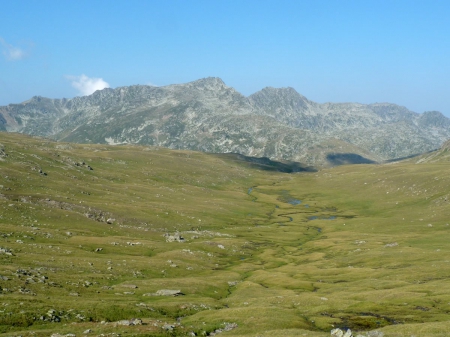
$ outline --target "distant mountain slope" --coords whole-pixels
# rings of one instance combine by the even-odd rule
[[[426,163],[436,163],[445,164],[450,162],[450,140],[448,140],[437,150],[428,152],[418,156],[413,157],[407,161],[419,164]]]
[[[300,161],[308,165],[330,165],[330,154],[353,154],[361,157],[363,162],[385,160],[426,152],[437,148],[450,137],[450,120],[438,112],[415,113],[394,104],[387,103],[366,105],[354,103],[331,103],[321,104],[310,101],[291,88],[265,88],[249,97],[245,97],[218,78],[205,78],[193,82],[159,87],[138,85],[98,91],[91,95],[69,99],[53,99],[34,97],[26,102],[0,107],[0,130],[50,137],[59,140],[83,143],[101,143],[116,144],[131,143],[155,145],[174,148],[226,153],[231,152],[251,156]]]

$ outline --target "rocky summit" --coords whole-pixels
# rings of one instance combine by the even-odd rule
[[[265,88],[247,98],[217,78],[205,78],[190,83],[169,85],[162,87],[139,85],[99,90],[91,95],[69,99],[52,99],[41,97],[34,97],[22,103],[0,107],[0,130],[47,137],[57,140],[81,143],[128,144],[154,145],[174,149],[188,149],[218,153],[237,153],[248,156],[269,158],[273,160],[291,160],[314,166],[326,166],[350,163],[370,163],[407,157],[439,148],[450,136],[450,119],[435,111],[420,114],[394,104],[384,103],[369,104],[347,103],[330,103],[320,104],[309,100],[291,88]]]

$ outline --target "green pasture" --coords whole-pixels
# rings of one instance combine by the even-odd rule
[[[248,163],[225,156],[152,147],[89,145],[61,143],[9,133],[0,134],[0,211],[0,336],[100,335],[107,336],[203,336],[216,332],[224,336],[329,336],[332,328],[352,329],[355,335],[377,330],[387,337],[450,336],[450,286],[450,162],[445,154],[433,154],[433,160],[412,159],[399,163],[343,166],[312,172],[287,174],[258,169]],[[178,296],[156,296],[158,290],[179,290]],[[140,317],[143,324],[128,326],[119,322]]]

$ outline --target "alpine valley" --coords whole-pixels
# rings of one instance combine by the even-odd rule
[[[79,336],[128,337],[206,336],[277,337],[409,337],[450,337],[450,220],[450,121],[438,112],[415,113],[394,104],[320,104],[309,101],[291,88],[266,88],[246,98],[214,77],[190,83],[163,87],[135,86],[97,91],[90,96],[67,99],[35,98],[0,108],[0,337],[75,337]]]
[[[36,96],[25,102],[0,107],[0,130],[40,136],[60,141],[81,143],[154,145],[174,149],[186,149],[216,153],[236,153],[253,157],[264,157],[280,161],[286,160],[300,162],[305,165],[319,167],[350,163],[365,163],[385,161],[407,157],[437,149],[450,137],[450,120],[439,112],[433,111],[420,114],[394,104],[380,103],[367,105],[355,103],[330,103],[320,104],[309,100],[291,88],[275,88],[267,87],[247,97],[228,86],[219,78],[205,78],[190,83],[169,85],[162,87],[139,85],[97,91],[91,95],[69,99],[52,99]]]

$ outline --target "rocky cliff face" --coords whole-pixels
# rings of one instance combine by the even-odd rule
[[[245,97],[218,78],[205,78],[190,83],[158,87],[138,85],[98,91],[91,95],[69,99],[53,99],[34,97],[26,102],[0,107],[0,130],[50,137],[59,140],[84,143],[101,143],[116,144],[131,143],[155,145],[171,148],[191,149],[209,152],[235,152],[250,156],[264,156],[273,159],[285,159],[299,161],[309,165],[327,165],[331,154],[352,154],[375,161],[404,157],[438,148],[446,140],[450,138],[450,120],[438,112],[418,114],[396,105],[387,103],[367,105],[352,103],[332,103],[320,104],[310,101],[291,88],[265,88],[249,97]]]

